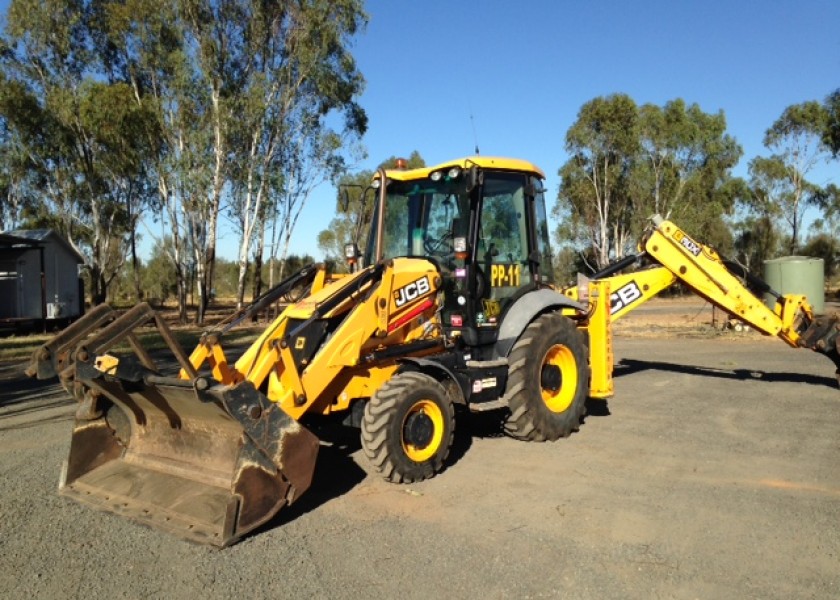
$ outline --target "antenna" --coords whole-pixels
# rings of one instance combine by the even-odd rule
[[[475,155],[480,155],[478,143],[476,130],[473,115],[471,104],[469,105],[470,115],[469,115],[473,133],[474,137],[475,151]]]

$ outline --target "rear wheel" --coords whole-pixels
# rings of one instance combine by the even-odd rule
[[[550,313],[541,316],[531,323],[513,347],[509,359],[510,368],[506,394],[511,414],[504,426],[506,433],[514,438],[535,441],[556,440],[578,430],[588,390],[588,365],[583,337],[570,320],[557,313]]]
[[[454,408],[446,389],[435,379],[422,373],[404,372],[396,375],[379,389],[365,406],[361,429],[362,447],[371,464],[389,481],[397,483],[408,483],[429,478],[441,470],[452,443],[454,430]]]

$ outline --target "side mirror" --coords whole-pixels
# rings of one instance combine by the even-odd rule
[[[340,206],[341,212],[346,213],[348,209],[350,201],[348,189],[345,186],[341,191],[341,201]]]

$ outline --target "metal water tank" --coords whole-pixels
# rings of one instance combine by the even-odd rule
[[[802,256],[788,256],[765,261],[763,265],[763,278],[773,290],[782,294],[805,294],[815,313],[824,313],[824,259]],[[775,297],[765,293],[765,304],[772,309],[775,305]]]

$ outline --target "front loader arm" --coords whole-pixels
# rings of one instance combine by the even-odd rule
[[[206,362],[211,369],[214,379],[223,384],[228,385],[243,380],[245,375],[253,366],[261,349],[276,333],[279,323],[283,322],[283,313],[275,319],[237,362],[233,369],[229,364],[220,342],[222,335],[240,323],[256,315],[270,305],[289,295],[297,288],[309,289],[309,293],[316,292],[324,287],[327,276],[324,264],[311,264],[302,268],[285,279],[249,304],[236,312],[213,328],[205,332],[189,358],[194,370],[198,370]],[[178,375],[182,379],[188,379],[191,375],[183,368]]]
[[[438,271],[433,264],[422,259],[399,259],[395,261],[384,261],[360,273],[366,273],[317,305],[309,318],[289,331],[275,345],[279,354],[268,378],[268,397],[279,404],[286,413],[297,419],[317,405],[323,410],[323,403],[331,400],[334,394],[346,385],[352,369],[359,367],[373,368],[374,359],[368,360],[367,355],[376,356],[376,349],[389,348],[398,354],[422,353],[430,348],[442,345],[443,340],[436,335],[424,340],[418,339],[409,333],[415,320],[426,322],[432,319],[437,309],[434,300],[440,285]],[[308,344],[305,333],[311,323],[338,318],[339,323],[307,361],[294,361],[290,347]]]

